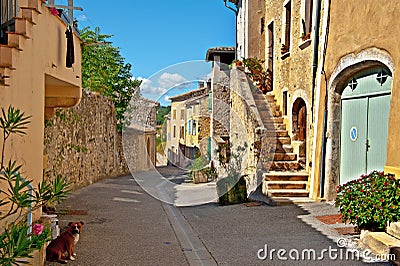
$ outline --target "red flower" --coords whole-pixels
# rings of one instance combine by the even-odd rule
[[[42,234],[43,228],[44,230],[44,226],[40,224],[34,224],[32,227],[32,232],[34,235],[38,235]]]

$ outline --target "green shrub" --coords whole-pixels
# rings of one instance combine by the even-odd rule
[[[399,206],[400,198],[400,180],[396,179],[393,175],[386,175],[382,172],[374,171],[367,175],[362,175],[359,179],[353,180],[337,188],[337,193],[336,204],[340,209],[343,222],[357,225],[358,230],[364,229],[374,231],[384,231],[388,222],[397,221],[400,219],[400,210]]]

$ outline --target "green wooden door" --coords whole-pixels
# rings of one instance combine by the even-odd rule
[[[340,154],[340,183],[342,184],[357,178],[362,174],[369,173],[374,170],[383,170],[386,162],[386,153],[388,133],[388,122],[390,107],[390,95],[392,79],[388,71],[381,68],[375,68],[361,72],[353,77],[349,82],[342,95]]]
[[[342,101],[342,112],[341,143],[340,180],[343,184],[366,171],[367,153],[366,149],[367,129],[367,110],[368,102],[366,98],[362,98],[360,99],[350,99]]]
[[[374,170],[383,170],[386,162],[386,150],[388,134],[388,123],[390,107],[390,95],[381,95],[383,96],[369,98],[368,111],[368,139],[367,162],[367,168],[366,173],[369,173]]]

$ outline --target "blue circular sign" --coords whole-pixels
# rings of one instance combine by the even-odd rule
[[[351,141],[355,142],[357,140],[358,136],[358,131],[356,127],[352,127],[350,130],[350,137]]]

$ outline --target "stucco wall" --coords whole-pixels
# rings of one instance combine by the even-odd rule
[[[10,46],[1,45],[0,50],[0,74],[4,73],[9,77],[0,84],[0,106],[6,108],[11,105],[32,116],[25,137],[12,137],[7,146],[6,155],[6,160],[12,158],[22,165],[23,177],[33,181],[34,186],[43,179],[44,122],[46,91],[46,76],[54,77],[64,85],[56,96],[60,96],[66,91],[70,92],[70,100],[75,104],[79,102],[81,81],[81,61],[80,39],[74,33],[75,61],[72,68],[66,68],[65,64],[66,48],[66,40],[65,36],[66,24],[57,17],[53,16],[48,8],[42,6],[42,0],[33,1],[21,0],[18,7],[27,7],[25,16],[32,15],[31,22],[21,19],[26,23],[15,28],[17,33],[24,33],[24,35],[18,34],[9,35]],[[20,8],[17,17],[24,17]]]
[[[123,156],[121,133],[117,133],[117,128],[115,114],[115,109],[113,103],[105,97],[100,95],[89,92],[84,92],[81,102],[78,106],[70,109],[61,109],[57,111],[55,116],[45,122],[44,140],[45,168],[44,170],[45,176],[50,177],[57,175],[66,176],[73,184],[75,188],[90,184],[102,178],[122,175],[129,173]]]
[[[323,67],[327,77],[321,76],[318,119],[322,124],[324,112],[324,100],[326,93],[326,86],[329,95],[328,106],[340,100],[340,93],[337,98],[332,90],[341,91],[340,82],[344,81],[354,73],[370,66],[382,64],[393,70],[393,77],[389,124],[389,133],[387,149],[387,159],[386,168],[398,174],[400,167],[399,144],[397,140],[400,136],[400,128],[393,126],[400,122],[399,92],[396,88],[400,85],[396,73],[399,63],[398,37],[400,33],[400,26],[397,22],[400,9],[400,3],[394,2],[378,2],[371,0],[346,2],[342,0],[332,2],[330,8],[329,34],[327,41],[326,56]],[[339,179],[338,170],[332,174],[332,169],[326,169],[326,197],[333,200],[335,196],[335,189]],[[327,133],[328,138],[327,153],[331,157],[339,152],[337,141],[332,135],[333,126]],[[318,127],[316,163],[320,164],[320,156],[322,129]],[[335,123],[340,125],[340,114],[330,112],[328,123]]]

